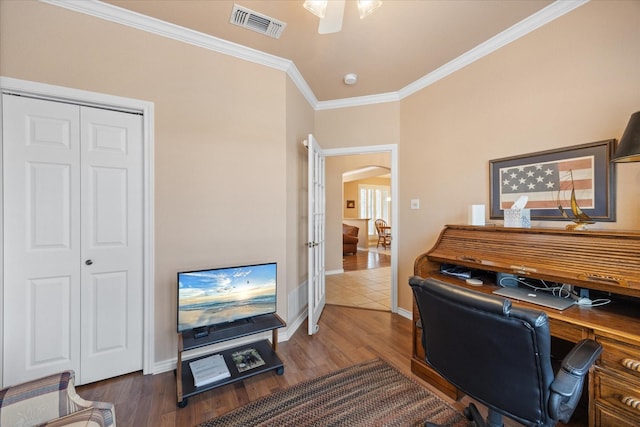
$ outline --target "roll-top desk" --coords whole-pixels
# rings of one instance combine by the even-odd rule
[[[603,344],[604,351],[589,374],[589,426],[640,426],[640,232],[570,231],[561,229],[533,228],[528,229],[487,226],[447,225],[443,230],[433,248],[415,259],[414,274],[425,278],[432,277],[482,292],[491,293],[495,288],[495,273],[507,273],[523,277],[573,285],[611,298],[611,304],[596,307],[576,306],[560,311],[515,301],[514,304],[545,311],[549,318],[552,336],[575,343],[583,338],[591,338]],[[462,394],[430,368],[424,360],[419,314],[414,303],[412,372],[429,382],[454,399],[460,398]],[[439,270],[442,263],[468,267],[481,273],[484,284],[480,286],[467,285],[463,280],[441,274]]]

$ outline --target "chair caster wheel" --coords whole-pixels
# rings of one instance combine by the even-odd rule
[[[284,373],[284,367],[280,367],[276,369],[277,376],[278,375],[283,375]]]
[[[184,408],[186,407],[188,403],[188,399],[186,398],[176,404],[180,408]]]

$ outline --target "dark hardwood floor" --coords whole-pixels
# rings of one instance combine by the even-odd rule
[[[173,372],[145,376],[135,373],[78,387],[77,392],[83,399],[115,402],[117,427],[170,426],[193,426],[266,395],[298,383],[356,363],[380,357],[410,376],[411,334],[411,321],[393,313],[334,306],[327,306],[320,320],[320,331],[312,337],[307,335],[306,324],[302,325],[289,341],[278,343],[278,353],[285,366],[285,373],[280,376],[273,371],[191,397],[186,408],[178,408],[176,404],[175,377]]]
[[[309,379],[377,357],[382,358],[419,383],[424,385],[446,401],[461,410],[470,401],[466,396],[459,402],[453,402],[413,375],[410,370],[411,344],[411,321],[398,315],[388,312],[327,305],[320,320],[320,331],[312,337],[307,335],[306,324],[302,325],[289,341],[278,343],[278,353],[285,366],[284,375],[278,375],[274,372],[259,375],[237,383],[224,386],[190,398],[186,408],[177,408],[176,401],[175,376],[172,372],[146,376],[136,373],[77,387],[78,395],[87,400],[115,402],[117,427],[189,427],[194,426],[262,397]],[[576,420],[568,425],[574,427],[585,427],[587,423]],[[521,425],[505,418],[505,427],[516,427]],[[481,412],[486,413],[483,407],[479,406]]]
[[[391,257],[390,254],[390,250],[387,250],[388,253],[374,251],[372,250],[368,251],[358,250],[356,254],[343,255],[343,269],[345,272],[349,271],[353,271],[390,266]]]

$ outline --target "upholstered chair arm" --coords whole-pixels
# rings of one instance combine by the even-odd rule
[[[68,398],[78,410],[83,409],[91,409],[100,413],[101,417],[104,421],[104,427],[116,427],[115,414],[115,407],[113,403],[108,402],[88,401],[80,397],[76,392],[75,387],[68,387]]]
[[[74,384],[75,376],[73,371],[69,370],[42,378],[14,385],[0,390],[0,425],[19,425],[23,426],[46,425],[57,421],[71,425],[81,419],[93,422],[85,425],[98,425],[108,427],[116,427],[114,405],[110,403],[88,401],[81,398],[76,393]]]
[[[353,236],[345,234],[343,234],[343,243],[346,243],[357,244],[359,240],[357,236]]]
[[[549,410],[552,418],[566,423],[571,416],[580,398],[583,385],[583,379],[602,351],[602,346],[598,343],[589,339],[584,339],[575,345],[568,355],[563,359],[561,367],[551,385],[551,396],[549,402]]]

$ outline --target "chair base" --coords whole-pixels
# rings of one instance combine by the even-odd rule
[[[381,244],[385,250],[386,249],[391,246],[391,242],[389,237],[379,237],[378,240],[376,247],[377,249]]]

